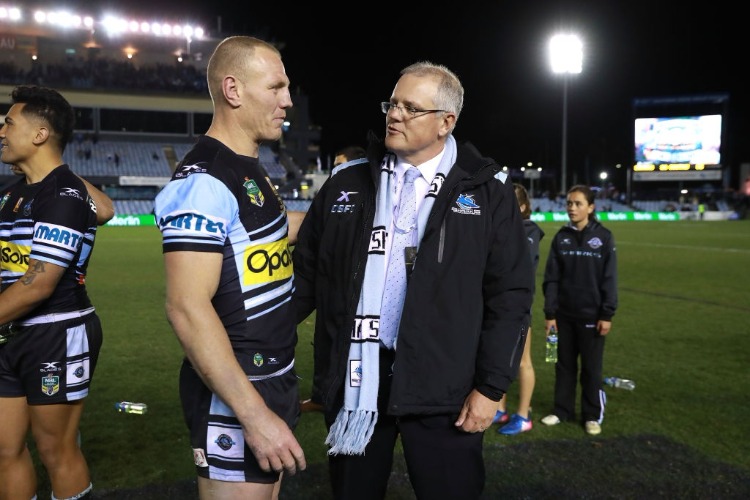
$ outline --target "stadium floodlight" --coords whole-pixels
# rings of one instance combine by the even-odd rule
[[[578,74],[582,72],[583,53],[581,41],[577,35],[569,34],[559,34],[552,37],[549,44],[551,65],[553,73],[559,73],[563,75],[563,111],[562,134],[561,175],[561,185],[560,190],[564,196],[567,190],[566,182],[567,160],[567,101],[568,83],[569,75],[574,74]]]

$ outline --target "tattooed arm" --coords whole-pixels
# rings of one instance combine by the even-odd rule
[[[5,323],[24,316],[35,308],[52,294],[65,271],[64,267],[59,266],[34,259],[30,259],[28,269],[24,275],[0,294],[0,324]]]

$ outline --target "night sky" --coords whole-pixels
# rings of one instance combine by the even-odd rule
[[[547,49],[551,34],[562,31],[576,32],[584,42],[583,73],[571,77],[568,89],[568,181],[589,182],[604,169],[615,175],[614,164],[633,165],[633,98],[729,94],[729,114],[725,121],[724,163],[738,170],[741,162],[750,162],[750,142],[744,139],[750,127],[750,87],[740,63],[748,59],[741,48],[750,45],[737,19],[739,8],[714,1],[701,4],[653,0],[618,1],[614,0],[566,1],[526,0],[490,1],[436,2],[428,9],[425,2],[353,3],[344,11],[309,2],[301,6],[286,2],[257,2],[132,0],[127,5],[147,4],[141,9],[153,15],[159,6],[174,19],[176,5],[187,19],[198,19],[214,34],[220,26],[224,35],[248,34],[283,43],[282,56],[293,87],[309,95],[312,121],[322,127],[324,157],[344,145],[364,142],[368,128],[383,136],[384,118],[378,103],[389,98],[402,68],[420,59],[448,65],[461,79],[466,92],[464,109],[454,133],[458,140],[467,140],[502,164],[517,168],[529,161],[544,168],[559,169],[562,145],[562,77],[551,72]],[[239,13],[248,9],[253,15]]]

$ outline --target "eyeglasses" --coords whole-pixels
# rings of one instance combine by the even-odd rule
[[[383,113],[387,115],[390,110],[394,109],[398,110],[401,117],[408,117],[409,119],[432,113],[443,112],[447,112],[446,110],[434,109],[419,109],[412,106],[405,105],[401,106],[388,102],[381,102],[381,109]]]

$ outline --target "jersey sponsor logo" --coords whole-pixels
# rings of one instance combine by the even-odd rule
[[[61,246],[73,251],[77,250],[81,243],[83,235],[81,233],[59,225],[51,224],[37,223],[35,227],[34,236],[35,241],[51,242],[58,246]]]
[[[24,274],[28,268],[30,251],[32,249],[28,246],[20,245],[10,242],[1,242],[2,247],[0,251],[0,258],[2,261],[3,268],[15,273]]]
[[[246,190],[247,195],[251,203],[257,206],[262,207],[265,201],[264,196],[257,184],[254,180],[246,178],[245,182],[243,184]]]
[[[83,201],[84,199],[81,195],[79,190],[74,188],[67,187],[63,187],[61,192],[60,190],[59,196],[68,197],[73,197]]]
[[[467,215],[481,215],[481,209],[474,199],[475,195],[471,195],[464,193],[460,194],[455,202],[458,207],[452,207],[451,210],[456,213]]]
[[[210,235],[225,234],[225,223],[221,220],[214,220],[201,214],[189,213],[180,213],[182,214],[163,217],[158,221],[159,229],[164,230],[165,228],[178,229],[200,233],[206,233]]]
[[[291,277],[292,273],[292,261],[291,254],[288,247],[288,241],[285,237],[284,239],[269,244],[261,245],[251,246],[246,249],[244,254],[246,265],[246,271],[243,277],[243,283],[246,285],[254,285],[287,279]]]
[[[48,396],[52,396],[59,392],[60,386],[60,376],[55,376],[50,375],[42,377],[41,386],[42,393]]]
[[[47,372],[49,373],[54,372],[58,372],[62,371],[62,368],[58,366],[59,362],[60,361],[56,361],[54,362],[42,362],[41,365],[42,365],[39,370],[41,372]]]
[[[180,178],[185,178],[192,174],[197,173],[205,173],[206,169],[198,165],[185,165],[178,168],[173,176],[177,179]]]
[[[587,243],[591,248],[596,249],[600,248],[603,244],[603,243],[600,238],[596,237],[592,237]]]

